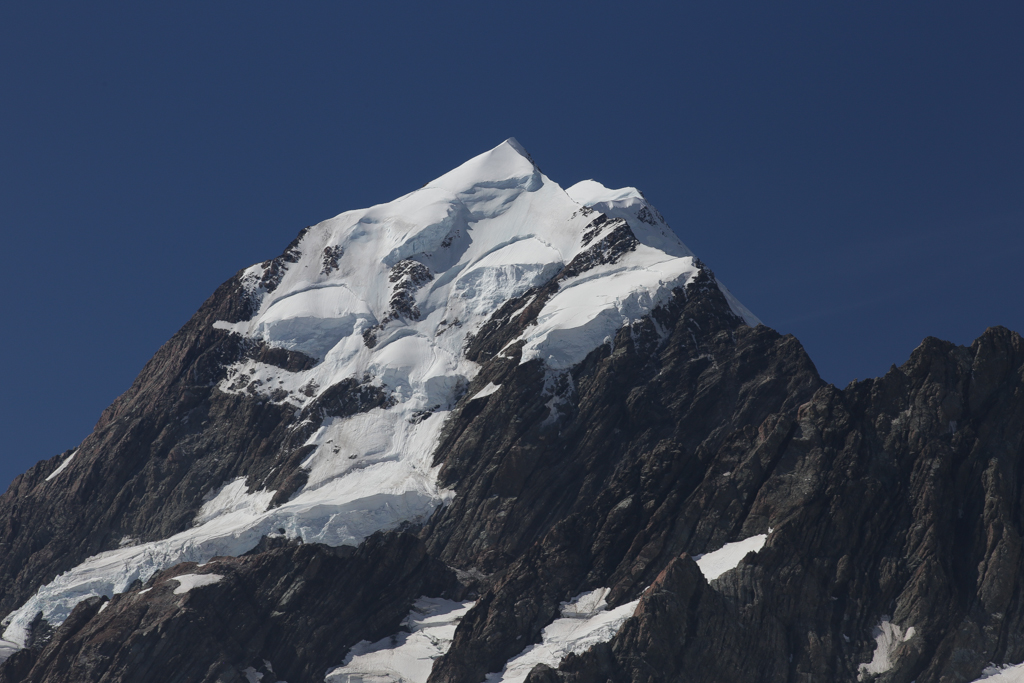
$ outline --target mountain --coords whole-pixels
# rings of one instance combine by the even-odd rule
[[[936,681],[1011,680],[1024,656],[1024,607],[1021,600],[1024,457],[1024,344],[1016,333],[994,327],[968,348],[928,338],[901,368],[840,390],[823,382],[798,341],[763,326],[680,241],[640,192],[584,181],[564,190],[545,176],[518,142],[509,140],[402,198],[304,228],[279,257],[243,270],[219,288],[106,411],[82,445],[30,468],[0,498],[0,681],[329,681],[333,683],[530,681]]]

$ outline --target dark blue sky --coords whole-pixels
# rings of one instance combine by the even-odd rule
[[[4,3],[0,10],[0,197],[4,266],[0,268],[3,376],[0,411],[0,488],[35,461],[75,446],[160,345],[237,269],[277,255],[301,228],[346,210],[393,199],[513,135],[563,187],[585,178],[641,188],[686,242],[764,323],[800,338],[826,380],[839,384],[884,373],[929,334],[967,345],[991,324],[1024,331],[1024,3],[858,2],[639,3],[204,3]]]

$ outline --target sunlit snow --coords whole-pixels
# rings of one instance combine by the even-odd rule
[[[473,395],[469,400],[474,400],[492,395],[500,389],[501,385],[497,385],[490,381],[488,384]]]
[[[173,593],[177,595],[184,594],[195,588],[217,583],[224,578],[222,575],[212,573],[210,574],[183,574],[170,579],[176,581],[180,584],[174,589]]]
[[[46,477],[45,481],[50,481],[56,478],[60,474],[68,467],[78,451],[77,449],[69,455],[58,467],[56,470]]]
[[[402,624],[405,630],[374,643],[362,641],[352,648],[343,665],[332,670],[327,674],[326,683],[395,683],[402,681],[409,683],[426,683],[435,659],[445,654],[451,645],[455,630],[460,619],[473,606],[473,602],[460,603],[440,598],[429,598],[423,597],[415,603],[412,611]]]
[[[639,600],[629,602],[611,610],[607,609],[606,597],[610,589],[600,588],[580,595],[562,606],[560,617],[543,629],[541,643],[529,646],[518,655],[507,662],[502,672],[486,675],[487,683],[520,683],[525,680],[531,669],[540,663],[555,667],[570,653],[580,653],[599,643],[611,640],[622,625],[636,610]]]
[[[758,551],[764,546],[768,534],[759,534],[740,541],[726,544],[718,550],[708,553],[694,556],[697,565],[708,581],[715,579],[731,569],[735,568],[748,553]]]

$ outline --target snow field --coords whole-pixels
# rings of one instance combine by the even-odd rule
[[[204,563],[217,556],[226,555],[237,556],[251,550],[263,536],[278,533],[282,528],[289,537],[335,545],[356,545],[365,537],[380,529],[394,528],[405,520],[425,519],[446,496],[437,491],[426,461],[383,462],[361,469],[300,495],[274,510],[265,510],[273,494],[272,490],[245,494],[244,480],[240,478],[226,484],[215,497],[205,504],[197,516],[197,526],[166,539],[105,552],[92,557],[40,588],[34,596],[4,620],[4,638],[23,647],[29,623],[39,611],[52,625],[61,623],[80,600],[99,595],[111,596],[124,591],[137,579],[145,582],[158,571],[182,562]],[[430,459],[427,452],[421,460]]]
[[[635,612],[639,599],[608,611],[605,600],[610,588],[601,588],[580,595],[562,606],[561,617],[543,629],[541,643],[527,647],[523,652],[508,662],[501,673],[488,674],[487,683],[521,683],[536,664],[543,663],[556,668],[568,653],[580,653],[599,643],[611,640],[625,621]],[[709,581],[736,567],[749,552],[758,552],[764,545],[768,534],[760,534],[740,541],[727,544],[720,549],[694,558],[705,577]]]
[[[490,381],[487,385],[473,395],[469,400],[474,400],[492,395],[500,389],[502,385],[496,385]]]

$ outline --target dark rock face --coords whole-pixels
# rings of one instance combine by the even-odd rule
[[[581,655],[569,655],[557,671],[550,668],[532,671],[527,681],[591,680],[656,681],[668,680],[788,681],[787,645],[783,628],[768,614],[757,637],[752,638],[737,605],[710,587],[693,560],[685,554],[670,561],[644,594],[633,617],[626,622],[611,644],[603,644]]]
[[[289,265],[298,262],[300,253],[297,247],[309,228],[304,228],[296,237],[285,250],[282,255],[262,264],[263,272],[258,278],[259,288],[267,292],[272,292],[278,287]],[[325,253],[325,267],[327,266],[328,260]]]
[[[43,584],[95,553],[118,547],[125,540],[143,541],[166,537],[190,527],[205,495],[237,476],[247,476],[251,488],[285,489],[294,468],[284,468],[315,426],[294,429],[295,407],[287,403],[275,403],[253,392],[248,395],[227,394],[215,389],[229,364],[247,357],[290,370],[309,368],[315,361],[301,353],[266,347],[212,326],[215,321],[238,322],[252,317],[254,302],[239,273],[216,291],[185,326],[168,341],[147,364],[129,390],[104,411],[93,433],[82,442],[69,466],[50,482],[46,480],[72,451],[39,463],[14,481],[0,501],[0,614],[7,615]],[[263,266],[282,268],[295,261],[294,242],[281,257]]]
[[[1015,663],[1024,659],[1020,594],[1021,563],[1022,431],[1024,424],[1024,344],[1017,334],[994,327],[968,349],[928,338],[905,365],[878,379],[854,384],[843,391],[824,386],[791,418],[773,415],[765,424],[788,425],[789,439],[773,439],[768,429],[735,433],[726,446],[743,468],[774,460],[774,471],[753,497],[742,536],[756,531],[765,519],[774,529],[765,548],[713,583],[721,604],[710,610],[692,572],[665,596],[664,578],[657,579],[632,618],[608,645],[565,660],[559,670],[535,671],[537,680],[850,681],[973,681],[989,663]],[[876,645],[872,631],[884,620],[899,628],[887,666],[869,668]],[[704,635],[696,643],[689,638],[695,623]],[[673,634],[674,649],[664,647],[664,634]],[[731,614],[724,625],[715,620]],[[687,591],[701,597],[684,599]]]
[[[303,419],[314,418],[317,422],[321,422],[328,417],[348,417],[378,407],[388,407],[394,403],[386,392],[380,388],[366,383],[360,383],[351,377],[331,386],[307,406],[302,415]]]
[[[183,682],[244,681],[247,667],[263,674],[263,682],[322,680],[327,669],[342,662],[348,649],[362,638],[379,639],[395,632],[416,598],[422,595],[460,598],[461,587],[453,572],[427,554],[421,541],[407,534],[391,533],[372,536],[357,549],[307,545],[285,545],[237,558],[218,558],[200,567],[188,562],[153,576],[144,588],[141,584],[109,601],[95,597],[79,604],[45,648],[20,650],[18,661],[0,667],[0,681],[152,681]],[[184,574],[219,575],[219,581],[178,594],[179,582],[173,578]]]
[[[337,270],[340,259],[344,253],[344,248],[339,245],[325,247],[323,254],[321,274],[327,275]]]
[[[562,278],[574,277],[599,265],[617,262],[625,252],[634,251],[639,242],[624,219],[609,219],[603,215],[588,225],[583,237],[584,246],[606,231],[607,235],[571,260],[566,266],[561,274]]]
[[[541,629],[557,616],[559,602],[599,586],[613,586],[612,602],[632,600],[682,549],[710,550],[736,537],[753,497],[727,509],[693,511],[704,480],[725,467],[722,447],[734,431],[759,427],[774,411],[793,411],[822,384],[799,343],[763,327],[747,328],[732,312],[706,269],[676,300],[646,320],[620,331],[612,348],[600,347],[544,396],[542,367],[536,361],[519,365],[519,357],[491,356],[469,391],[490,381],[503,387],[499,392],[463,405],[452,418],[438,452],[442,481],[459,492],[452,504],[434,517],[424,534],[431,550],[452,565],[496,574],[499,578],[462,622],[450,652],[435,666],[432,681],[478,681],[540,637]],[[747,486],[759,486],[771,469],[769,463],[756,476]],[[668,330],[663,339],[654,323]]]
[[[841,390],[823,383],[796,338],[742,324],[706,268],[652,315],[625,327],[576,366],[556,373],[537,360],[521,364],[523,344],[513,344],[568,277],[637,248],[627,223],[598,216],[588,227],[588,249],[550,281],[503,305],[468,342],[464,352],[482,368],[446,422],[434,461],[455,499],[419,528],[371,537],[356,550],[276,544],[269,539],[247,556],[172,567],[111,600],[87,600],[51,635],[40,622],[35,642],[0,665],[0,681],[236,681],[250,665],[266,682],[321,680],[357,640],[377,640],[395,632],[413,600],[422,595],[479,598],[457,628],[451,649],[434,664],[431,682],[478,683],[539,638],[563,600],[605,586],[612,607],[639,599],[635,613],[611,641],[530,673],[532,683],[603,681],[878,681],[907,683],[974,681],[986,664],[1024,661],[1024,551],[1024,341],[1013,332],[993,327],[968,349],[928,338],[901,368]],[[235,394],[216,389],[231,362],[249,358],[290,371],[312,367],[314,358],[259,345],[211,325],[247,320],[255,308],[254,287],[270,291],[296,259],[296,242],[246,283],[241,273],[220,288],[106,412],[64,471],[47,481],[71,452],[37,464],[0,497],[0,615],[9,612],[57,574],[129,537],[145,542],[189,528],[205,495],[235,477],[246,476],[250,490],[276,490],[272,505],[283,503],[304,483],[308,436],[323,420],[390,405],[387,392],[351,378],[331,387],[303,410],[250,387],[251,377],[231,377]],[[709,584],[691,557],[756,534],[770,534],[764,548]],[[412,294],[434,276],[420,263],[406,258],[392,272],[394,319],[418,316]],[[219,582],[176,595],[174,575],[222,574]],[[876,658],[876,628],[891,634],[892,650]],[[498,391],[475,397],[489,383]]]

